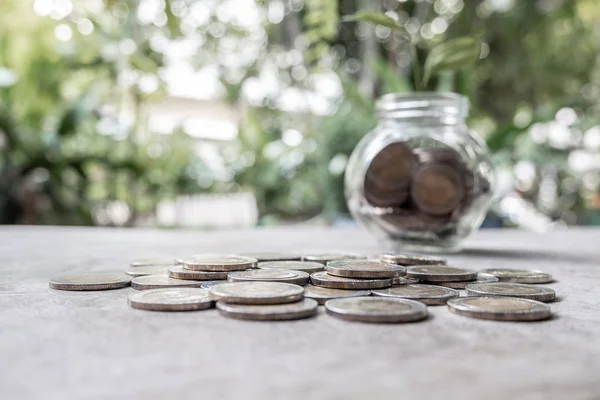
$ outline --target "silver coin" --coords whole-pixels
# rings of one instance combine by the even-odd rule
[[[175,263],[174,258],[170,258],[166,257],[158,258],[153,258],[139,259],[132,261],[130,264],[131,267],[136,267],[155,266],[174,265]]]
[[[168,274],[171,278],[187,280],[201,280],[205,281],[210,280],[223,280],[227,279],[228,273],[227,271],[200,271],[190,270],[185,268],[181,266],[175,266],[168,269]]]
[[[543,303],[534,300],[510,297],[489,297],[482,296],[478,297],[468,297],[456,298],[449,300],[447,304],[450,312],[461,315],[474,318],[502,321],[535,321],[547,319],[551,317],[551,310],[549,306]]]
[[[368,296],[372,293],[368,290],[354,290],[334,289],[322,287],[311,285],[307,285],[303,288],[305,289],[304,294],[304,298],[311,298],[315,300],[320,304],[324,304],[328,300],[336,298],[355,297],[364,296]]]
[[[398,285],[417,284],[419,283],[419,280],[411,278],[408,278],[404,276],[400,276],[402,277],[394,277],[392,280],[392,285],[394,286]]]
[[[551,275],[542,271],[538,270],[512,269],[508,268],[493,268],[489,269],[484,269],[482,272],[495,276],[502,282],[527,283],[533,284],[540,283],[547,283],[552,282],[553,279]]]
[[[374,297],[355,297],[351,298],[341,298],[329,300],[325,303],[325,307],[328,313],[337,317],[347,320],[366,322],[384,322],[389,323],[412,322],[419,321],[427,318],[427,307],[423,303],[405,299]]]
[[[228,282],[212,286],[210,289],[211,297],[216,300],[228,303],[243,304],[280,304],[296,302],[302,299],[304,290],[301,286],[286,283],[272,282]]]
[[[325,266],[321,263],[305,261],[274,261],[272,262],[259,262],[258,267],[260,269],[280,269],[302,271],[310,274],[314,272],[323,271]]]
[[[379,256],[380,260],[386,262],[401,265],[407,266],[412,265],[435,265],[446,264],[448,261],[442,258],[425,256],[411,254],[391,253],[384,253]]]
[[[79,274],[67,274],[50,278],[49,287],[56,290],[79,291],[85,291],[106,290],[117,289],[129,286],[131,281],[131,277],[121,273],[83,273]]]
[[[357,255],[340,253],[322,253],[318,254],[310,254],[301,256],[302,261],[311,261],[320,263],[326,265],[330,261],[338,260],[357,259],[361,259],[362,257]]]
[[[502,296],[523,298],[545,302],[550,302],[555,300],[556,295],[554,290],[550,288],[534,285],[503,282],[498,282],[494,283],[468,284],[465,289],[468,296]]]
[[[406,271],[405,267],[394,264],[386,263],[379,261],[347,260],[342,261],[328,262],[325,268],[328,274],[338,276],[352,278],[363,278],[372,279],[397,277],[405,275]]]
[[[209,290],[208,289],[217,284],[225,283],[227,281],[225,280],[217,280],[213,281],[208,281],[202,282],[201,288]]]
[[[453,289],[439,286],[429,285],[400,285],[385,289],[381,289],[372,291],[373,295],[377,296],[409,299],[419,301],[428,305],[443,305],[450,299],[459,296],[459,292]]]
[[[253,282],[257,281],[268,282],[278,282],[289,283],[299,285],[305,285],[309,279],[309,274],[303,271],[285,270],[261,269],[255,269],[257,270],[236,271],[228,274],[228,281],[233,282]]]
[[[424,265],[420,266],[413,266],[407,267],[406,274],[407,277],[418,279],[421,281],[438,282],[463,281],[476,280],[477,276],[477,272],[473,270],[462,268],[453,267],[445,265]]]
[[[472,281],[466,281],[444,282],[438,282],[420,281],[421,283],[442,286],[455,289],[465,289],[466,286],[473,283],[487,283],[498,282],[498,278],[492,275],[485,273],[477,273],[477,279]]]
[[[208,290],[196,288],[173,288],[171,289],[157,289],[147,290],[130,294],[128,298],[128,304],[132,307],[138,309],[158,311],[189,311],[207,309],[213,305]]]
[[[157,289],[161,288],[178,287],[196,287],[200,289],[202,282],[198,281],[188,280],[183,280],[172,278],[167,275],[147,275],[145,276],[138,277],[131,279],[131,285],[133,289],[140,290]]]
[[[337,289],[351,289],[355,290],[368,289],[375,289],[389,287],[392,283],[392,279],[388,278],[374,279],[366,279],[348,278],[331,275],[324,271],[312,273],[310,277],[312,285]]]
[[[252,305],[234,304],[217,301],[217,307],[223,316],[237,319],[263,321],[288,320],[307,318],[315,315],[317,310],[318,304],[314,299],[304,299],[297,302],[284,304],[258,305]]]
[[[255,258],[233,255],[210,255],[197,255],[185,258],[182,261],[183,267],[190,270],[203,271],[233,271],[244,270],[255,267],[258,262]]]
[[[287,261],[300,261],[301,257],[299,254],[292,254],[273,252],[259,252],[255,253],[247,253],[241,254],[244,256],[254,258],[258,260],[258,262],[264,262]]]
[[[157,275],[168,274],[169,269],[174,265],[172,264],[170,265],[165,265],[145,266],[135,267],[128,269],[125,273],[130,276],[135,277],[149,275]]]

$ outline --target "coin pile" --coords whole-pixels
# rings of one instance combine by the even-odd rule
[[[387,323],[412,322],[427,319],[427,306],[447,305],[451,313],[475,318],[508,321],[531,321],[551,318],[551,308],[545,303],[555,301],[555,290],[537,284],[552,282],[552,275],[536,270],[496,268],[479,271],[448,265],[445,259],[408,254],[382,254],[376,257],[342,254],[289,255],[273,253],[258,253],[251,255],[198,255],[172,260],[136,260],[124,274],[118,273],[64,275],[51,279],[49,287],[59,290],[108,290],[130,286],[137,291],[129,295],[128,304],[137,309],[160,311],[196,311],[216,307],[222,315],[232,318],[255,320],[287,320],[311,317],[317,313],[318,305],[324,305],[328,314],[345,320]],[[468,297],[460,297],[462,288]]]
[[[451,222],[456,221],[466,213],[475,199],[490,192],[490,181],[473,172],[463,160],[459,153],[450,148],[412,148],[405,142],[395,142],[387,145],[377,153],[367,168],[363,188],[364,197],[369,205],[373,207],[372,212],[378,214],[387,223],[404,231],[433,231],[439,234]],[[449,231],[449,235],[454,233]]]

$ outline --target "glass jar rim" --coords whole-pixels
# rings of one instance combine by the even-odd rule
[[[467,97],[453,92],[406,92],[402,93],[391,93],[381,96],[376,103],[376,112],[383,117],[390,118],[433,117],[451,117],[463,119],[468,116],[469,102]]]

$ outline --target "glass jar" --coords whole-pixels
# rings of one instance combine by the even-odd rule
[[[465,122],[468,112],[468,99],[457,93],[423,93],[389,94],[382,97],[376,102],[379,124],[359,142],[348,162],[345,178],[345,193],[348,206],[354,218],[368,230],[384,241],[384,245],[388,250],[458,251],[462,240],[480,226],[490,205],[494,174],[487,147],[483,141],[468,130]]]

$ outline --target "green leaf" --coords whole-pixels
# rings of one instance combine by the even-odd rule
[[[361,22],[366,22],[387,27],[397,31],[401,31],[404,32],[404,27],[398,25],[395,20],[383,14],[379,13],[369,12],[364,11],[360,11],[352,15],[347,16],[342,19],[343,22],[348,22],[352,21]]]
[[[431,76],[443,71],[457,71],[475,64],[479,57],[481,44],[479,40],[471,37],[459,37],[448,41],[441,43],[433,48],[426,59],[424,68],[423,85],[426,85]]]

